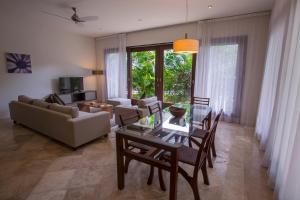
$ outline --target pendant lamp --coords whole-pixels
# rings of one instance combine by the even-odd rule
[[[199,45],[199,40],[193,39],[188,39],[188,35],[189,34],[185,33],[185,38],[183,39],[179,39],[173,42],[173,52],[176,53],[198,53]],[[188,22],[188,0],[186,0],[186,22]]]

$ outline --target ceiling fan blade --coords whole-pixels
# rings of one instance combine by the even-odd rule
[[[85,17],[81,17],[80,20],[87,21],[94,21],[99,19],[99,17],[97,16],[87,16]]]
[[[62,19],[64,19],[70,21],[71,21],[71,19],[67,17],[62,16],[54,13],[52,13],[45,11],[41,11],[42,13],[52,16],[58,17]]]

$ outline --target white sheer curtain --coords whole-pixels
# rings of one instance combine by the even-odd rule
[[[300,22],[300,2],[296,0],[277,0],[272,13],[270,37],[263,86],[261,96],[256,128],[257,134],[261,140],[262,145],[266,150],[266,164],[269,168],[270,182],[275,188],[277,198],[284,200],[294,200],[299,199],[300,193],[300,178],[299,174],[300,162],[299,152],[300,132],[299,128],[300,116]]]
[[[198,24],[198,37],[200,41],[200,48],[197,57],[195,88],[194,95],[200,97],[209,97],[211,106],[216,113],[222,108],[224,112],[224,120],[237,123],[242,123],[250,126],[254,125],[257,107],[257,105],[248,105],[248,98],[258,103],[258,99],[259,89],[252,89],[249,80],[253,79],[260,89],[260,84],[263,72],[259,70],[263,67],[264,58],[259,57],[256,52],[260,51],[260,54],[264,55],[264,50],[256,50],[265,48],[266,43],[260,42],[259,38],[265,38],[268,22],[266,14],[259,16],[245,16],[238,18],[231,18],[219,20],[200,21]],[[251,118],[247,116],[250,112],[254,117]],[[252,69],[246,71],[246,67]],[[256,64],[253,60],[257,60]],[[245,94],[242,93],[246,90]]]
[[[105,68],[106,82],[107,94],[107,98],[116,98],[120,97],[123,98],[127,98],[127,76],[126,53],[126,35],[124,34],[119,34],[116,38],[117,42],[109,48],[105,48],[104,52]]]
[[[281,71],[280,67],[282,63],[282,60],[286,35],[286,31],[288,20],[289,6],[283,7],[283,3],[281,6],[274,7],[273,12],[272,18],[270,24],[271,29],[269,39],[268,50],[266,60],[265,69],[260,100],[258,113],[257,117],[256,128],[256,133],[259,139],[261,140],[262,148],[264,148],[266,144],[269,132],[270,125],[271,119],[273,113],[277,90],[279,82],[278,81]],[[281,9],[286,9],[282,13]]]

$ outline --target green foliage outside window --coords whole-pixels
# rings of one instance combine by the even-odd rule
[[[176,54],[172,53],[172,50],[165,50],[164,57],[164,73],[163,77],[164,93],[164,102],[170,102],[174,103],[179,102],[189,102],[190,98],[191,83],[192,77],[192,54]],[[143,51],[141,52],[132,52],[132,70],[133,98],[137,98],[137,99],[154,96],[155,94],[155,51]]]
[[[148,97],[155,96],[155,51],[144,51],[140,52],[133,52],[132,55],[132,77],[133,95],[132,93],[133,98],[141,99],[142,98]]]

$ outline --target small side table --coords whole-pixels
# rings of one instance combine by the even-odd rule
[[[113,105],[112,105],[105,103],[94,101],[90,101],[88,102],[84,102],[78,103],[79,110],[85,112],[92,112],[93,109],[91,108],[98,108],[102,111],[105,111],[110,113],[110,118],[114,117],[113,116]]]

